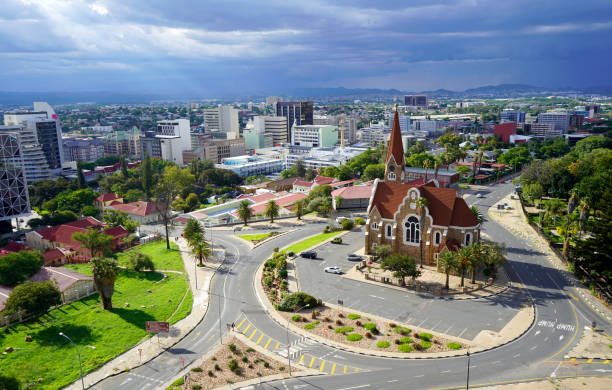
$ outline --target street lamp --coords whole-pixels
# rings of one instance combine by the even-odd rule
[[[286,333],[287,335],[287,355],[289,371],[289,375],[291,376],[291,366],[290,351],[289,332],[288,325],[289,327],[289,322],[291,318],[290,317],[287,321]],[[308,304],[304,306],[299,308],[292,313],[295,314],[302,310],[302,309],[307,308],[311,305]]]
[[[80,370],[80,376],[82,384],[82,389],[85,390],[83,375],[81,359],[80,354],[82,347],[80,350],[77,346],[72,340],[72,339],[62,332],[59,332],[59,335],[67,339],[74,347],[77,352],[79,362]],[[87,347],[94,350],[97,348],[94,346],[86,345],[83,347]]]
[[[466,389],[469,389],[469,378],[470,360],[470,354],[468,349],[467,351],[467,356],[468,360],[467,367],[467,374],[466,385]]]

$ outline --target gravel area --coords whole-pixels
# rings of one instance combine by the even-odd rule
[[[281,364],[277,361],[249,347],[234,337],[225,345],[212,357],[190,371],[184,384],[181,388],[187,390],[198,389],[209,390],[220,386],[244,381],[255,378],[284,373],[287,369],[285,365]],[[235,360],[238,365],[238,374],[230,369],[230,361]],[[234,345],[236,349],[233,352],[230,345]],[[298,367],[292,367],[292,370],[298,370]]]
[[[446,345],[451,341],[436,335],[418,335],[424,333],[428,333],[427,330],[404,324],[385,322],[367,317],[366,313],[360,315],[346,310],[342,311],[328,307],[321,307],[314,310],[303,310],[299,313],[300,321],[294,321],[293,313],[278,311],[284,318],[301,327],[308,332],[348,346],[380,351],[395,352],[414,352],[431,353],[448,351],[453,350]],[[313,317],[313,311],[317,311],[320,313]],[[457,344],[460,350],[464,345]]]

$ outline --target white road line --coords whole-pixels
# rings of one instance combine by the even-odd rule
[[[390,380],[386,382],[390,383],[394,383],[400,381],[398,380]]]
[[[358,386],[350,387],[338,389],[336,390],[348,390],[362,388],[372,386],[369,384],[365,384],[367,385],[362,385]]]
[[[450,370],[446,370],[439,373],[443,373],[441,374],[445,373],[448,373],[452,371]]]
[[[421,327],[422,324],[427,321],[427,318],[425,319],[420,323],[416,326],[418,327]]]
[[[424,376],[424,374],[419,375],[415,376],[415,378],[419,378]]]
[[[430,329],[430,330],[434,330],[440,323],[441,325],[442,320],[439,320],[438,323],[431,328]]]
[[[453,328],[454,325],[452,325],[443,333],[448,334],[448,332],[449,332],[451,328]]]
[[[537,348],[537,346],[535,345],[531,347],[530,350],[533,350]]]
[[[467,328],[466,328],[456,337],[461,337],[466,330],[467,332]]]
[[[514,354],[513,358],[516,358],[520,356],[520,353],[515,355]]]
[[[370,294],[369,296],[375,298],[379,299],[384,300],[385,298],[373,295]]]

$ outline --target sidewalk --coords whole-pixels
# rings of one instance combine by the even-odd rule
[[[181,340],[202,320],[208,309],[208,295],[210,282],[217,268],[223,263],[225,256],[224,250],[215,248],[215,258],[208,261],[206,267],[194,267],[196,261],[183,238],[175,242],[179,247],[189,281],[193,297],[193,303],[191,312],[188,316],[171,326],[168,335],[159,335],[159,343],[156,336],[146,339],[127,351],[106,363],[98,369],[84,376],[85,386],[90,387],[108,377],[137,367],[151,360]],[[65,387],[66,390],[77,390],[81,389],[80,379]],[[196,290],[195,279],[196,271],[198,284]]]
[[[612,311],[604,305],[592,295],[590,291],[581,284],[567,268],[565,264],[551,249],[548,243],[542,238],[538,234],[532,226],[526,222],[526,217],[523,213],[519,198],[512,200],[510,194],[497,203],[507,203],[513,208],[510,210],[497,210],[494,204],[488,211],[488,215],[497,222],[516,236],[527,240],[546,256],[553,267],[559,270],[564,278],[571,284],[586,303],[596,312],[601,316],[609,321],[612,321]],[[578,298],[572,296],[572,298],[578,300]]]

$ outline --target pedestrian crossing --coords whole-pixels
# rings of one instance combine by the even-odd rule
[[[244,314],[236,323],[234,331],[240,333],[256,344],[271,352],[275,353],[285,359],[289,358],[292,364],[298,364],[306,368],[315,369],[321,372],[332,375],[362,372],[366,370],[342,364],[342,363],[328,361],[323,357],[314,356],[310,349],[320,344],[306,337],[304,337],[294,340],[288,345],[272,338],[255,327]]]
[[[610,365],[612,362],[612,360],[608,359],[588,358],[572,358],[564,361],[570,362],[584,364],[601,364]]]

